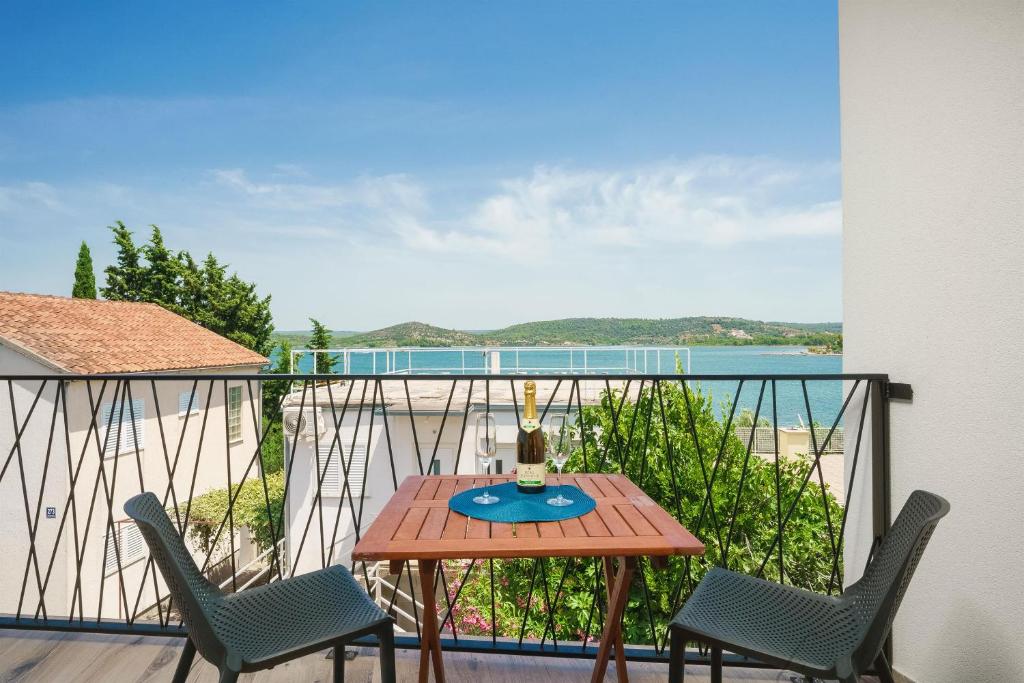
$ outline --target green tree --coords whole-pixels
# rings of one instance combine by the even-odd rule
[[[623,400],[620,391],[605,392],[599,405],[585,406],[573,425],[577,444],[565,471],[623,473],[706,544],[706,554],[700,559],[671,558],[665,571],[642,562],[633,583],[623,622],[625,642],[649,644],[664,637],[666,624],[710,567],[723,566],[756,576],[767,557],[763,577],[820,592],[836,591],[842,580],[841,550],[837,565],[833,565],[833,548],[826,520],[826,507],[833,525],[841,519],[842,510],[831,493],[811,484],[797,497],[812,464],[807,458],[780,459],[777,481],[775,463],[746,453],[745,446],[717,413],[711,396],[696,385],[685,392],[680,382],[660,382],[656,389],[646,388],[633,400]],[[549,619],[559,640],[582,639],[589,623],[591,636],[598,632],[599,610],[593,604],[593,591],[601,583],[599,562],[578,559],[549,559],[539,572],[533,559],[494,562],[496,619],[500,635],[518,634],[524,620],[526,637],[550,636]],[[448,562],[450,597],[462,589],[455,617],[460,634],[490,635],[490,571],[478,564],[464,586],[459,586],[466,569]],[[792,505],[795,510],[786,524],[781,578],[776,540],[780,506],[783,518]],[[545,605],[543,583],[562,587],[562,596],[552,617]],[[707,481],[715,474],[709,497]]]
[[[273,327],[269,296],[261,297],[256,291],[256,284],[242,280],[237,274],[228,275],[227,268],[211,252],[200,265],[186,250],[175,254],[169,250],[158,227],[153,225],[150,240],[140,248],[135,245],[131,233],[122,222],[111,227],[117,249],[117,262],[106,268],[107,284],[100,292],[109,300],[144,301],[156,303],[265,356],[271,353]]]
[[[143,289],[142,284],[145,270],[141,265],[141,254],[139,249],[133,241],[132,233],[121,220],[114,225],[110,227],[114,235],[114,242],[118,250],[115,264],[108,266],[104,271],[106,275],[106,286],[99,291],[105,299],[123,301],[141,301]]]
[[[75,271],[75,279],[72,291],[72,297],[84,299],[97,299],[97,291],[93,263],[90,251],[84,240],[81,244],[77,259]]]
[[[322,323],[315,319],[309,318],[313,327],[312,334],[306,348],[313,350],[321,350],[331,348],[333,339],[331,333]],[[314,374],[330,374],[337,360],[337,358],[325,353],[315,353],[315,357]]]
[[[141,285],[141,300],[156,303],[172,311],[180,312],[181,284],[181,264],[176,255],[166,248],[160,229],[153,224],[150,240],[140,250],[147,263],[143,271]]]

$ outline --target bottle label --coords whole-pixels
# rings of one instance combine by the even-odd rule
[[[521,486],[535,487],[544,486],[545,482],[546,465],[542,463],[538,464],[533,464],[517,463],[517,483]]]

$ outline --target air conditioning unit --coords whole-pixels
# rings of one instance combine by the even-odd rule
[[[324,420],[321,410],[312,408],[301,410],[286,410],[283,417],[283,425],[285,433],[290,437],[297,437],[313,441],[319,435],[323,436],[325,428]]]

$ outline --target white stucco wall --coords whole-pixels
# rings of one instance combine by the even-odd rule
[[[1020,0],[840,0],[840,70],[844,228],[844,283],[845,371],[888,371],[893,380],[914,385],[914,402],[892,406],[892,475],[894,515],[914,488],[930,489],[948,498],[953,509],[936,533],[906,597],[894,629],[895,668],[917,682],[1024,681],[1024,548],[1019,537],[1024,525],[1024,468],[1019,441],[1024,430],[1024,4]]]

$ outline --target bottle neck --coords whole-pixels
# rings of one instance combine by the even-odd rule
[[[535,393],[530,392],[525,394],[524,420],[537,420],[536,398]]]

